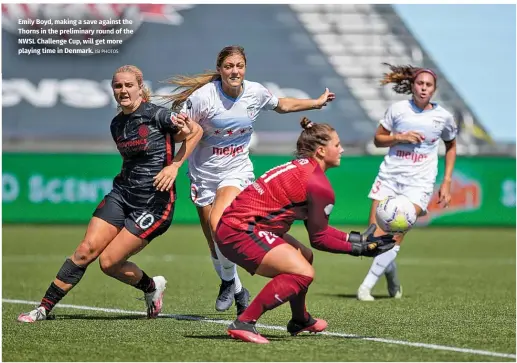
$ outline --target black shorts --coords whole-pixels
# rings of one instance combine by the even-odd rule
[[[171,198],[154,198],[159,200],[153,203],[148,209],[132,207],[125,202],[119,192],[112,190],[99,204],[93,214],[93,216],[97,217],[119,228],[125,228],[134,235],[150,242],[156,237],[166,232],[172,222],[174,211],[174,200]]]

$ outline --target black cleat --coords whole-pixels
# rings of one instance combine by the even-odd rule
[[[234,294],[235,288],[234,279],[229,281],[221,280],[221,283],[218,296],[215,303],[215,307],[217,311],[226,311],[232,306],[234,298]]]
[[[245,288],[243,286],[242,290],[234,295],[237,311],[237,316],[238,316],[244,312],[248,306],[249,305],[250,295],[249,291]]]
[[[328,324],[325,320],[312,318],[309,313],[309,317],[306,322],[302,322],[296,321],[292,319],[288,322],[287,326],[287,330],[292,336],[296,336],[298,334],[303,331],[307,331],[313,333],[317,333],[322,331],[326,329]]]

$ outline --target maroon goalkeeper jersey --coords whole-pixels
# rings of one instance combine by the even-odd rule
[[[242,192],[237,197],[225,211],[222,217],[222,222],[237,230],[250,231],[257,229],[271,232],[279,236],[287,232],[295,220],[304,220],[311,243],[314,247],[329,251],[342,249],[341,244],[347,240],[347,234],[328,226],[328,219],[334,205],[335,197],[332,186],[321,168],[313,158],[307,159],[297,159],[276,167],[268,171]]]

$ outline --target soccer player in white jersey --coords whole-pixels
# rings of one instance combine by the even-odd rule
[[[189,158],[189,177],[191,181],[191,198],[196,206],[203,231],[211,252],[214,267],[222,281],[215,306],[218,311],[224,311],[230,308],[235,298],[238,316],[248,306],[249,292],[243,288],[237,273],[236,265],[224,257],[214,244],[213,237],[223,212],[246,186],[254,181],[253,166],[249,158],[249,146],[254,123],[262,109],[273,110],[279,113],[284,113],[320,109],[336,97],[328,89],[317,99],[276,98],[260,83],[245,80],[246,58],[243,47],[237,46],[227,46],[219,52],[216,62],[217,70],[193,76],[175,76],[169,82],[176,85],[179,92],[168,97],[172,102],[172,108],[179,108],[204,129],[204,136]]]
[[[438,151],[440,139],[444,141],[446,149],[444,178],[439,190],[439,203],[446,208],[451,198],[450,190],[451,179],[456,158],[456,140],[457,128],[451,113],[431,100],[437,86],[437,76],[433,70],[408,66],[394,66],[387,64],[391,72],[384,75],[381,85],[394,83],[393,91],[402,94],[412,94],[411,99],[394,103],[387,110],[377,129],[374,140],[375,146],[389,148],[368,196],[372,201],[368,223],[375,223],[375,215],[377,206],[380,201],[389,196],[404,195],[414,204],[418,216],[425,215],[435,185],[438,169]],[[402,290],[397,274],[395,260],[404,235],[397,235],[397,245],[389,251],[375,257],[368,273],[357,292],[357,299],[364,301],[374,301],[371,290],[383,273],[386,275],[389,295],[396,298],[402,297]],[[386,233],[378,228],[376,236]]]

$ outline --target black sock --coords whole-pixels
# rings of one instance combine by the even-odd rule
[[[67,292],[66,292],[60,288],[52,282],[41,301],[40,306],[43,306],[47,312],[47,313],[51,311],[56,304],[65,296]]]
[[[154,280],[147,275],[144,271],[142,271],[143,275],[141,279],[134,287],[144,292],[144,293],[148,293],[152,292],[156,290]]]

